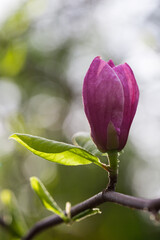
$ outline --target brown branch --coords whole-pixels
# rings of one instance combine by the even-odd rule
[[[154,199],[152,200],[134,197],[116,192],[112,191],[108,191],[104,190],[106,191],[101,192],[94,196],[72,207],[71,212],[71,217],[72,217],[84,211],[85,210],[94,208],[105,202],[111,202],[119,204],[126,207],[133,208],[139,210],[145,210],[151,213],[156,214],[160,208],[160,198],[158,199]],[[46,229],[57,225],[63,223],[63,221],[59,216],[55,215],[53,215],[38,222],[30,229],[26,236],[21,239],[24,240],[31,240],[35,236]]]
[[[0,218],[0,224],[3,228],[8,229],[8,226],[2,218]]]
[[[15,234],[13,230],[10,228],[9,224],[8,224],[3,220],[4,219],[0,217],[0,226],[4,228],[5,230],[11,234]]]

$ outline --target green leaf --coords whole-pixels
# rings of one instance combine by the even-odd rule
[[[6,221],[9,225],[9,227],[14,236],[18,237],[22,237],[24,234],[28,229],[23,216],[19,209],[19,208],[16,197],[15,196],[13,192],[7,189],[5,189],[0,192],[0,199],[4,207],[4,209],[3,210]]]
[[[86,218],[92,216],[96,214],[101,214],[101,210],[100,212],[99,208],[94,208],[92,209],[88,209],[78,214],[72,218],[73,221],[77,221],[78,222],[85,219]]]
[[[85,150],[79,147],[72,145],[43,138],[26,134],[22,134],[16,133],[9,137],[14,139],[25,147],[33,153],[47,160],[61,164],[73,166],[76,165],[82,165],[87,164],[94,163],[100,166],[101,166],[101,164],[98,158]]]
[[[79,132],[74,135],[73,136],[72,140],[74,145],[81,147],[85,149],[92,154],[99,157],[100,156],[105,155],[99,151],[94,143],[91,138],[89,133],[85,132]]]
[[[36,177],[31,177],[30,180],[31,185],[33,189],[38,196],[42,202],[42,203],[46,209],[60,216],[64,221],[68,221],[68,219],[65,215],[62,210],[51,196],[41,181]]]

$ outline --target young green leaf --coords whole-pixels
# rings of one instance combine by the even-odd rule
[[[71,220],[71,203],[70,202],[66,202],[65,211],[68,218],[69,219]]]
[[[98,157],[102,156],[103,154],[99,151],[94,143],[91,138],[89,133],[87,132],[79,132],[75,134],[74,133],[72,140],[74,145],[81,147],[85,149],[92,154]]]
[[[100,166],[101,166],[101,164],[98,158],[90,153],[84,149],[76,146],[55,141],[39,137],[26,134],[20,134],[18,133],[13,135],[9,137],[14,139],[25,147],[33,153],[47,160],[61,164],[73,166],[94,163]]]
[[[94,208],[92,209],[88,209],[78,214],[72,218],[73,221],[77,221],[78,222],[85,219],[86,218],[92,216],[96,214],[101,214],[101,210],[100,212],[99,208]]]
[[[60,216],[64,221],[68,221],[68,219],[65,215],[62,210],[54,200],[49,193],[41,181],[36,177],[31,177],[30,180],[31,185],[33,189],[40,199],[42,203],[47,210],[51,211],[56,214]]]

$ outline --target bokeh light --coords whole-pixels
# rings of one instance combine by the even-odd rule
[[[81,201],[103,189],[107,183],[107,176],[94,166],[75,167],[71,168],[54,164],[34,156],[7,138],[14,132],[22,132],[71,143],[72,135],[78,131],[90,131],[83,109],[81,93],[84,76],[93,58],[99,55],[106,61],[112,58],[117,65],[126,62],[132,67],[140,89],[140,103],[131,130],[128,143],[121,157],[118,186],[117,190],[129,194],[144,197],[160,197],[160,191],[159,184],[160,176],[159,172],[160,168],[160,110],[159,106],[160,100],[160,56],[159,52],[160,46],[159,12],[160,4],[158,0],[137,0],[133,1],[125,0],[102,1],[88,0],[67,1],[59,0],[37,0],[23,1],[15,0],[10,1],[6,0],[0,4],[0,127],[0,190],[10,189],[15,193],[19,205],[29,226],[48,215],[46,211],[33,193],[29,185],[29,177],[34,175],[40,178],[63,208],[66,201],[73,203]],[[160,239],[160,229],[144,214],[110,204],[105,204],[102,208],[103,214],[68,228],[62,225],[41,235],[38,239],[53,239],[54,235],[57,240],[66,239],[96,239],[103,240],[107,237],[111,240],[121,239],[126,240],[131,239]],[[5,240],[11,238],[0,228],[0,236]]]

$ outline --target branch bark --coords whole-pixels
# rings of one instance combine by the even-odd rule
[[[8,225],[6,224],[2,218],[0,218],[0,224],[3,228],[8,229]]]
[[[12,234],[16,234],[14,232],[10,227],[3,219],[3,218],[0,217],[0,226],[2,227],[8,232]]]
[[[133,208],[139,210],[144,210],[149,212],[155,215],[157,214],[160,208],[160,198],[156,199],[147,199],[134,197],[116,192],[114,191],[110,191],[104,190],[106,191],[101,192],[86,200],[76,205],[71,208],[71,217],[72,217],[84,211],[84,210],[91,209],[98,206],[103,203],[108,202],[112,202],[126,207]],[[22,239],[23,240],[29,240],[33,239],[33,237],[37,235],[41,232],[48,228],[53,227],[59,224],[63,223],[63,221],[59,216],[55,215],[54,215],[40,221],[36,223]]]

